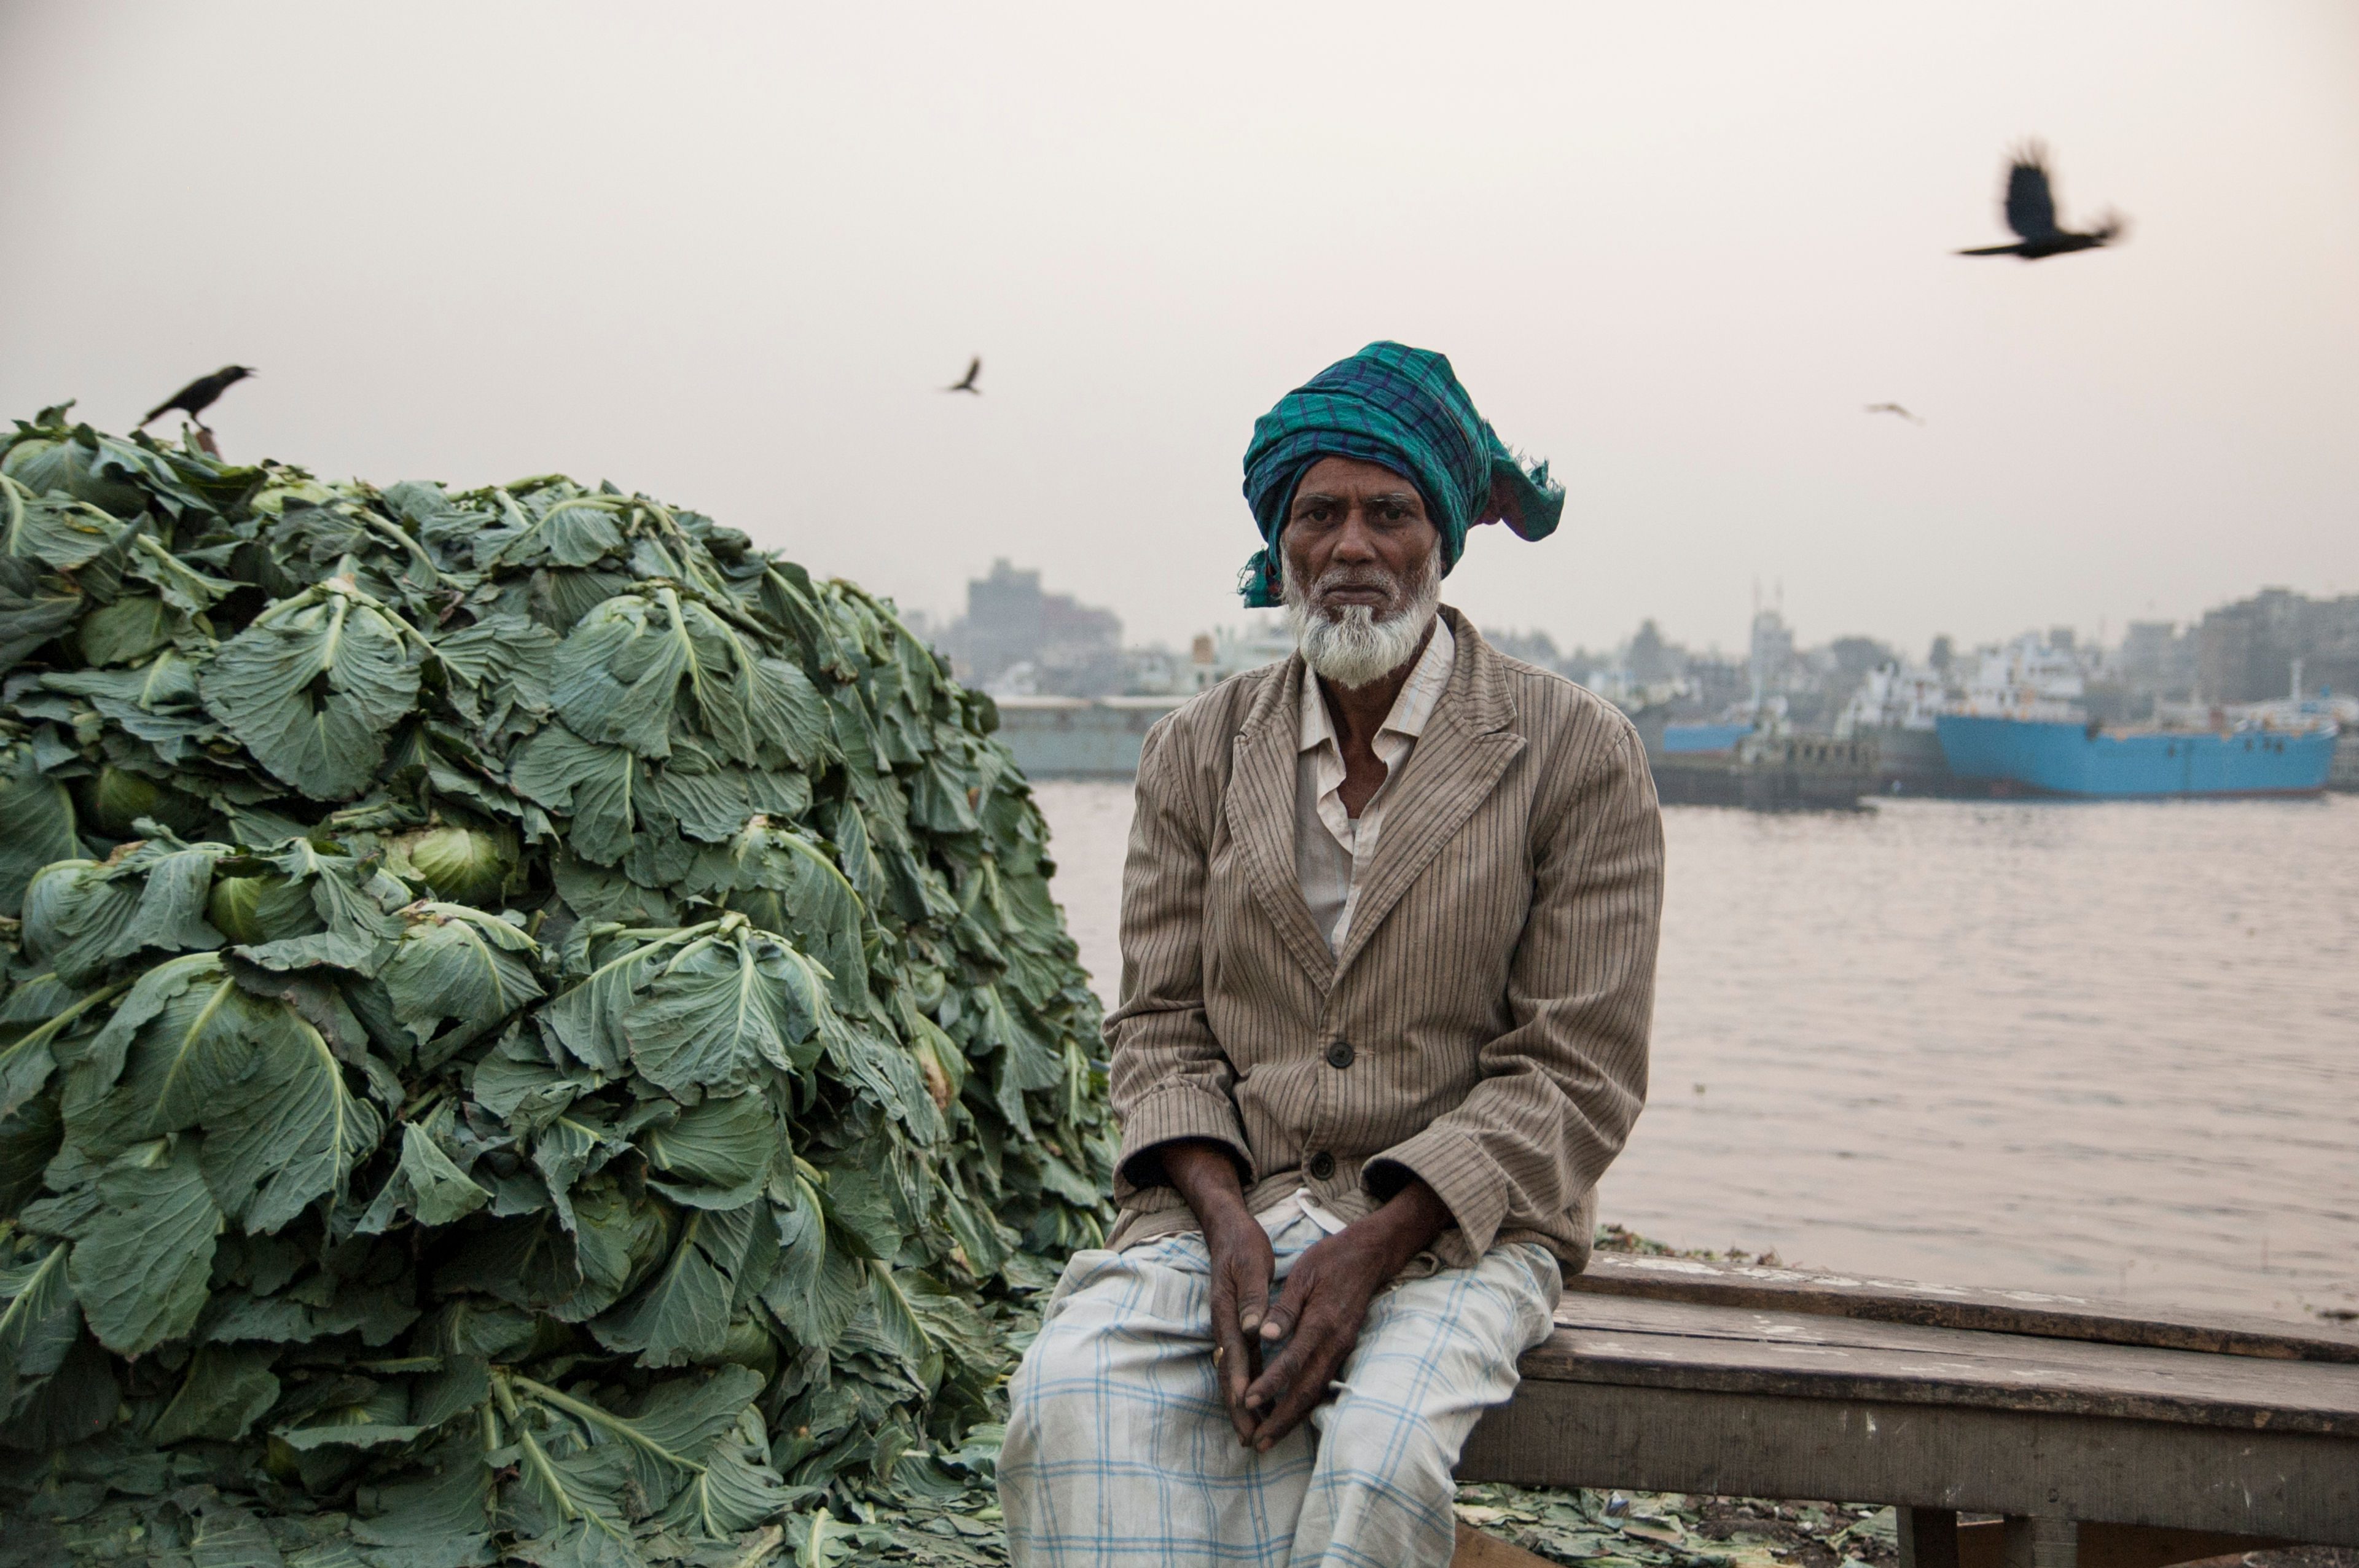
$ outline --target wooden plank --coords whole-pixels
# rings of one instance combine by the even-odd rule
[[[1972,1406],[2139,1418],[2245,1430],[2273,1429],[2359,1435],[2359,1368],[2279,1361],[1706,1306],[1685,1303],[1583,1298],[1560,1304],[1558,1330],[1519,1364],[1526,1379]]]
[[[1971,1287],[1678,1258],[1599,1251],[1592,1254],[1585,1271],[1564,1281],[1568,1292],[1642,1297],[2098,1342],[2255,1357],[2359,1364],[2359,1326],[2126,1304],[2064,1293]]]
[[[2271,1536],[2327,1544],[2359,1545],[2359,1440],[2274,1429],[2227,1433],[2192,1424],[1995,1408],[1755,1394],[1737,1397],[1703,1390],[1528,1379],[1511,1401],[1488,1412],[1469,1439],[1459,1472],[1462,1478],[1535,1486],[1610,1487],[1771,1498],[1847,1498],[1968,1511],[2067,1518]]]

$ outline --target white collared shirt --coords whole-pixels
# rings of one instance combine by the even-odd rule
[[[1299,885],[1315,923],[1332,951],[1339,952],[1348,937],[1355,902],[1375,850],[1386,805],[1454,668],[1455,642],[1445,619],[1437,614],[1427,646],[1370,745],[1387,775],[1355,820],[1349,815],[1339,795],[1346,775],[1339,741],[1315,675],[1306,670],[1302,688],[1297,779],[1296,861]]]

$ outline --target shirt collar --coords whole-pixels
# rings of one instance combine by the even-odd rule
[[[1421,735],[1454,669],[1455,640],[1445,617],[1437,612],[1424,650],[1380,729],[1415,739]],[[1309,752],[1337,739],[1314,672],[1305,667],[1303,679],[1299,752]]]

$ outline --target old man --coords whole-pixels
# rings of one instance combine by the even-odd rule
[[[1158,723],[1145,740],[1122,898],[1122,1003],[1106,1023],[1122,1137],[1110,1248],[1072,1257],[1016,1379],[999,1479],[1011,1552],[1018,1564],[1444,1564],[1453,1552],[1452,1467],[1477,1417],[1514,1391],[1518,1355],[1546,1336],[1562,1276],[1586,1261],[1597,1185],[1643,1104],[1663,864],[1658,814],[1639,739],[1617,711],[1571,683],[1495,651],[1439,593],[1474,524],[1498,521],[1528,541],[1553,531],[1563,492],[1505,449],[1440,355],[1381,341],[1321,373],[1256,423],[1245,487],[1266,545],[1245,571],[1248,604],[1282,604],[1299,653],[1224,682]]]

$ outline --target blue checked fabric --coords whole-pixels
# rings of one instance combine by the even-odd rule
[[[1122,1251],[1080,1251],[1071,1260],[1011,1385],[1011,1417],[997,1474],[1011,1560],[1019,1568],[1126,1568],[1244,1564],[1265,1568],[1443,1568],[1454,1551],[1453,1465],[1479,1415],[1515,1391],[1518,1357],[1547,1336],[1561,1281],[1553,1255],[1535,1243],[1494,1246],[1474,1266],[1398,1281],[1377,1295],[1332,1399],[1266,1455],[1239,1446],[1212,1367],[1208,1255],[1200,1234],[1187,1233]],[[1281,1280],[1324,1231],[1290,1199],[1265,1216]]]

